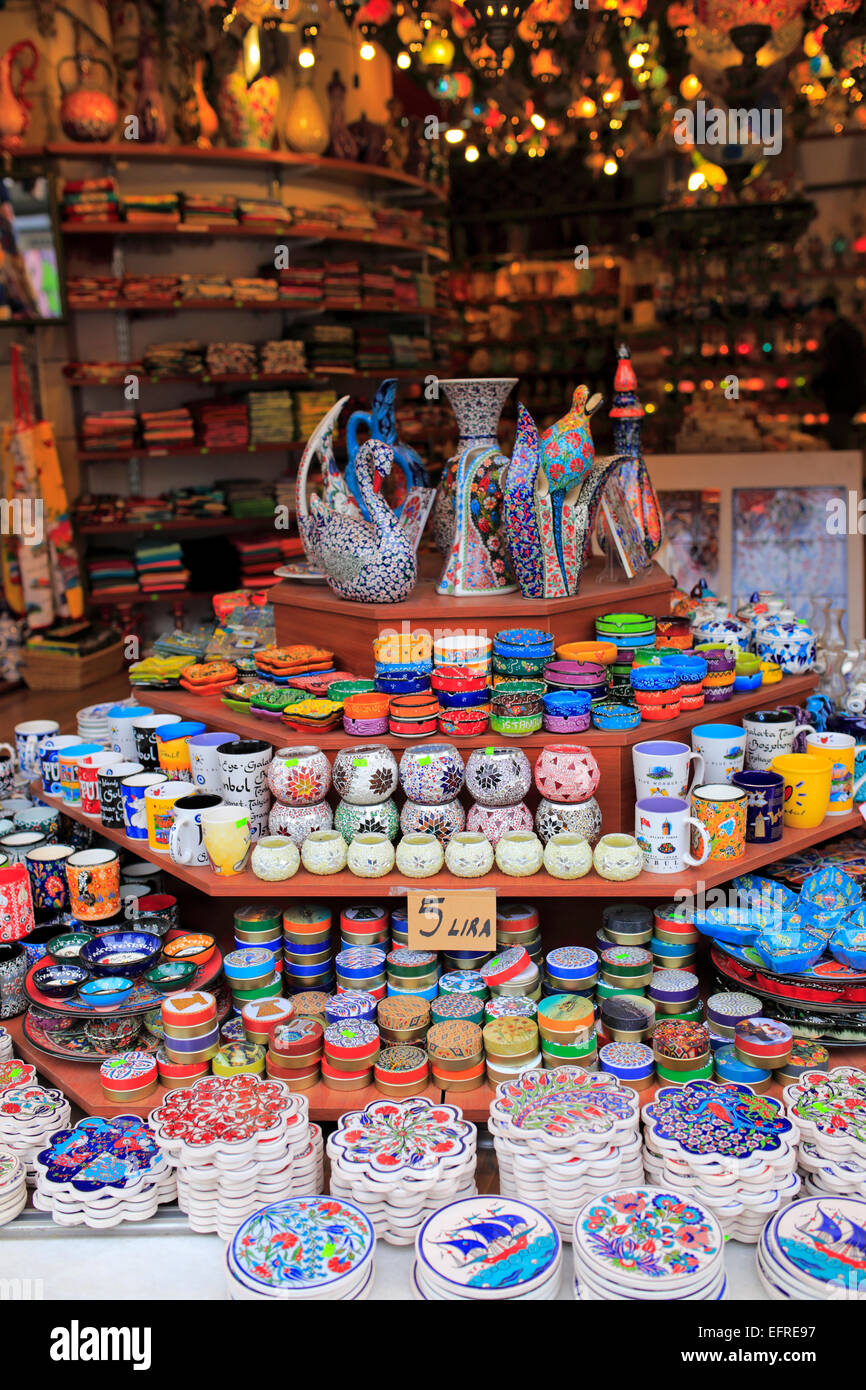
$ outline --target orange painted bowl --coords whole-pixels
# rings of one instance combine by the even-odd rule
[[[609,664],[617,658],[617,645],[611,642],[585,640],[568,643],[556,647],[556,655],[561,660],[572,660],[584,662],[594,662],[604,665]]]
[[[390,717],[404,719],[419,719],[439,715],[439,701],[435,694],[425,693],[391,696],[389,710]]]
[[[380,718],[387,715],[392,696],[376,692],[350,694],[343,702],[343,712],[352,719],[367,719]]]
[[[202,933],[189,933],[166,942],[163,948],[163,956],[166,960],[190,962],[198,965],[203,964],[210,960],[216,949],[216,942],[212,936]]]

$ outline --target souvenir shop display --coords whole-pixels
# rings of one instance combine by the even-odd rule
[[[608,1189],[586,1203],[576,1215],[573,1236],[574,1281],[575,1297],[580,1300],[641,1299],[673,1301],[688,1300],[716,1301],[724,1297],[726,1284],[724,1266],[725,1238],[716,1216],[685,1190],[638,1186],[634,1188]]]
[[[85,1225],[99,1229],[126,1221],[141,1221],[155,1215],[159,1204],[175,1201],[177,1190],[175,1176],[163,1152],[159,1149],[147,1122],[133,1115],[119,1115],[109,1119],[88,1116],[70,1129],[54,1132],[48,1146],[36,1155],[36,1188],[33,1200],[35,1208],[51,1213],[52,1220],[59,1225]]]
[[[557,1297],[561,1279],[562,1244],[555,1226],[539,1209],[513,1199],[492,1195],[462,1199],[445,1205],[427,1219],[416,1235],[412,1277],[415,1296],[423,1300],[483,1301],[495,1298],[505,1300],[524,1298],[549,1301]]]
[[[228,1294],[231,1299],[265,1301],[270,1299],[291,1301],[361,1299],[368,1297],[374,1276],[376,1235],[367,1214],[351,1202],[323,1196],[299,1196],[266,1205],[244,1220],[230,1239],[225,1254]]]

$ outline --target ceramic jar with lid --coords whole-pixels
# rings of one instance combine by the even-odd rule
[[[521,749],[498,746],[473,750],[466,764],[465,775],[466,787],[476,802],[485,807],[501,807],[515,805],[524,799],[532,784],[532,770],[527,756]]]
[[[347,866],[347,849],[346,842],[338,831],[330,829],[313,831],[304,839],[301,850],[301,858],[303,866],[307,871],[319,875],[326,875],[339,872]]]
[[[532,814],[525,802],[521,801],[512,806],[500,807],[492,807],[473,804],[466,818],[466,826],[469,831],[481,833],[495,847],[502,834],[511,831],[531,831],[533,827]]]
[[[543,845],[538,836],[532,833],[518,832],[509,832],[501,837],[496,847],[495,855],[497,867],[506,874],[517,877],[530,876],[538,872],[543,865]]]
[[[395,850],[389,838],[383,834],[372,832],[363,832],[355,835],[348,848],[347,861],[349,870],[358,876],[368,878],[378,878],[390,872],[395,862]]]
[[[308,745],[279,748],[267,767],[267,781],[273,795],[282,803],[295,806],[319,803],[325,799],[331,783],[331,768],[327,756],[317,747]]]
[[[643,852],[633,836],[614,832],[601,837],[596,846],[593,855],[593,861],[596,871],[601,877],[613,881],[625,881],[637,877],[644,867]]]
[[[482,835],[472,832],[459,832],[451,838],[445,852],[446,867],[455,875],[461,877],[478,877],[490,871],[494,862],[494,849]]]
[[[441,870],[445,858],[442,845],[436,835],[420,832],[404,835],[396,846],[396,866],[399,871],[409,877],[418,878],[426,877],[437,873]]]
[[[385,744],[368,744],[340,750],[335,757],[332,769],[332,781],[334,788],[344,800],[356,805],[373,805],[388,800],[396,790],[399,782],[399,772],[396,757]]]
[[[455,832],[463,831],[465,824],[465,811],[459,800],[455,799],[451,801],[434,805],[426,805],[411,801],[406,801],[400,812],[400,824],[403,834],[420,833],[430,833],[436,836],[444,848]]]
[[[311,832],[330,829],[333,825],[333,814],[326,800],[317,804],[298,806],[290,806],[275,801],[270,809],[268,822],[270,834],[287,836],[300,846]]]
[[[544,746],[535,764],[535,784],[542,796],[556,802],[576,803],[584,801],[593,794],[599,782],[600,774],[597,762],[589,748],[579,744],[557,743]]]
[[[444,742],[430,742],[419,744],[407,749],[401,757],[399,768],[401,785],[409,800],[427,805],[434,805],[450,801],[457,797],[463,785],[464,767],[462,756],[452,744]]]
[[[559,832],[551,837],[544,847],[543,856],[544,867],[552,877],[568,880],[584,876],[593,865],[593,851],[588,841],[581,836],[570,832]]]
[[[396,803],[392,797],[375,805],[356,805],[341,799],[334,816],[334,827],[341,832],[348,845],[357,833],[384,833],[391,841],[395,840],[399,829],[400,819]]]
[[[547,798],[541,798],[535,813],[535,828],[538,835],[545,844],[554,834],[568,832],[582,836],[594,846],[601,832],[602,820],[600,809],[595,798],[591,796],[583,802],[573,804],[553,802]]]
[[[814,632],[807,626],[795,623],[783,622],[776,618],[764,624],[756,631],[755,642],[757,654],[762,661],[776,662],[786,675],[802,674],[811,670],[816,660],[816,638]]]

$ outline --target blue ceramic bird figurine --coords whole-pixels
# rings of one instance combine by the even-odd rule
[[[394,408],[397,385],[397,378],[389,378],[382,381],[377,390],[370,411],[355,411],[349,418],[346,431],[348,459],[345,475],[346,485],[358,504],[361,514],[370,521],[357,476],[356,461],[359,448],[358,433],[363,426],[367,429],[371,438],[380,440],[392,446],[394,458],[394,468],[400,474],[398,495],[393,503],[399,516],[408,490],[413,487],[427,487],[429,483],[427,470],[421,457],[411,446],[399,440]]]

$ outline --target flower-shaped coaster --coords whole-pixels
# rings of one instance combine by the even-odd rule
[[[866,1163],[866,1073],[852,1067],[837,1067],[828,1072],[806,1071],[782,1092],[788,1116],[797,1126],[803,1139],[811,1140],[820,1154],[828,1158],[851,1158]]]

